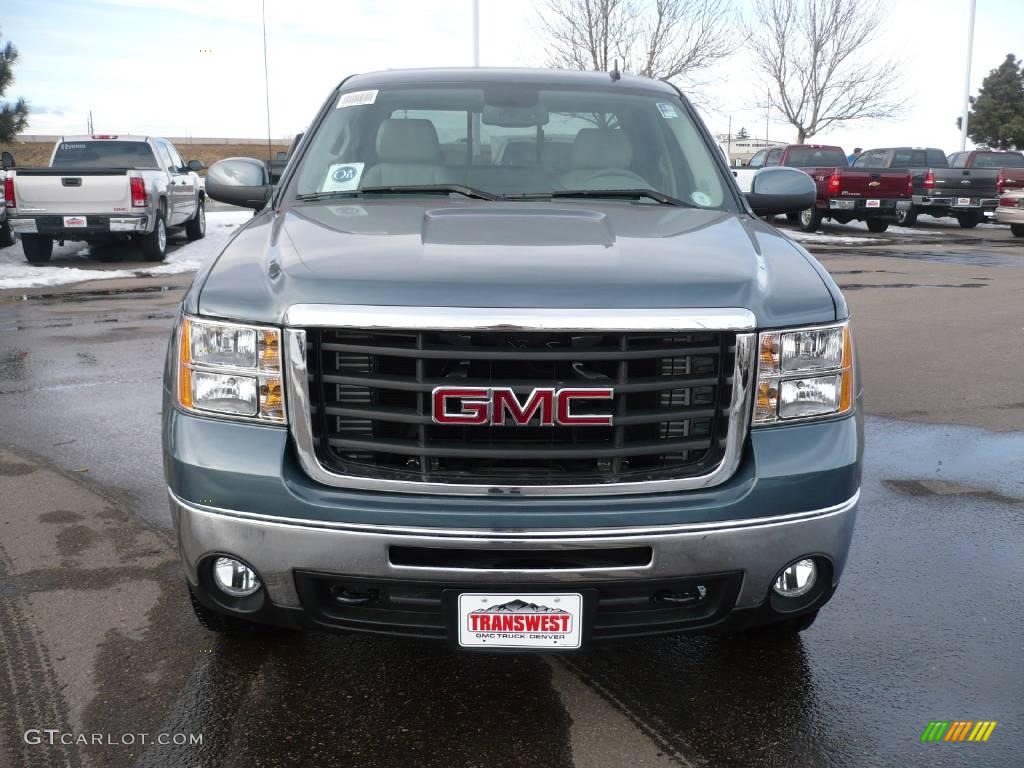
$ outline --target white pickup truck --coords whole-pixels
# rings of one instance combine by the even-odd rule
[[[119,135],[65,136],[56,143],[49,167],[8,169],[5,202],[10,226],[21,237],[25,258],[32,263],[45,263],[51,258],[54,241],[105,242],[130,239],[140,243],[144,260],[161,262],[166,256],[168,228],[183,227],[189,240],[201,239],[205,233],[204,195],[196,172],[204,167],[200,161],[184,162],[172,144],[164,138]]]

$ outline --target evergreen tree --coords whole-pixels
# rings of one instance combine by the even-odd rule
[[[13,103],[3,100],[4,93],[14,80],[13,73],[13,67],[18,58],[18,52],[11,42],[7,42],[6,46],[0,45],[0,142],[8,142],[27,127],[29,109],[26,102],[22,97]]]
[[[968,125],[968,136],[977,144],[1003,150],[1012,149],[1024,149],[1024,73],[1021,64],[1013,54],[1007,54],[1005,61],[985,77],[977,96],[971,99],[972,109],[969,114]]]
[[[745,127],[741,127],[739,131],[736,136],[737,139],[741,140],[749,138],[749,134]]]

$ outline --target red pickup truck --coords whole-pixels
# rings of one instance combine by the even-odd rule
[[[853,169],[848,166],[845,152],[839,146],[813,145],[789,145],[773,157],[770,152],[766,164],[800,168],[815,180],[818,194],[815,207],[798,214],[790,214],[786,217],[805,231],[812,232],[818,229],[823,219],[832,219],[840,223],[847,223],[854,220],[865,221],[870,232],[884,232],[890,224],[895,222],[898,208],[909,207],[911,196],[911,177],[907,171],[867,170]]]

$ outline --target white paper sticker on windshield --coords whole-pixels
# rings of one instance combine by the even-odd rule
[[[358,189],[363,169],[365,164],[361,162],[332,164],[329,168],[321,191],[327,192],[342,191],[353,191]]]
[[[365,91],[360,91],[344,93],[339,98],[336,108],[341,108],[374,104],[378,93],[378,90],[367,90]]]
[[[679,114],[673,105],[669,103],[657,103],[657,106],[663,117],[667,119],[678,118]]]

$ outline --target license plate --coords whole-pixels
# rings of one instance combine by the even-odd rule
[[[63,216],[63,226],[66,228],[82,228],[87,227],[87,218],[80,216]]]
[[[956,206],[971,206],[971,198],[965,198],[961,197],[956,199]]]
[[[460,593],[457,600],[458,644],[463,647],[488,648],[579,648],[581,644],[583,603],[580,593]]]
[[[876,199],[867,199],[866,202],[866,208],[880,208],[880,200]]]

